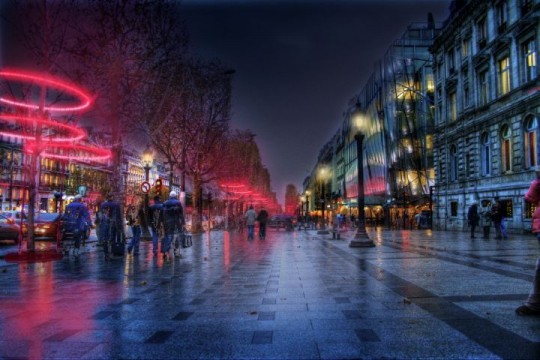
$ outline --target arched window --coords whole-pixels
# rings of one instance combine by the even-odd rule
[[[511,130],[508,125],[504,125],[501,129],[501,172],[505,173],[511,171],[511,165],[512,161],[511,152]]]
[[[449,165],[449,177],[450,181],[456,181],[458,177],[458,161],[457,146],[453,144],[450,148],[449,159],[450,160]]]
[[[537,146],[537,139],[538,123],[536,117],[530,116],[525,120],[524,127],[524,139],[525,167],[530,168],[538,165]]]
[[[491,174],[491,162],[490,143],[489,136],[487,132],[483,132],[481,136],[480,141],[480,145],[481,147],[480,152],[481,160],[480,158],[481,174],[483,176],[487,176]]]

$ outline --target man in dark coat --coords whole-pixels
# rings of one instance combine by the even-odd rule
[[[67,224],[67,219],[73,216],[74,222],[71,229],[64,228],[64,232],[70,232],[74,240],[73,257],[79,257],[80,245],[83,238],[88,228],[91,224],[90,216],[88,210],[86,206],[82,201],[82,195],[76,195],[74,201],[67,205],[63,217],[63,222]]]
[[[106,201],[102,203],[99,209],[99,230],[100,238],[103,243],[103,245],[105,260],[110,260],[110,252],[112,251],[113,255],[123,255],[123,251],[122,247],[124,246],[123,221],[122,211],[119,203],[113,199],[113,195],[109,194]]]
[[[267,211],[263,208],[259,211],[259,212],[257,216],[257,220],[259,223],[259,237],[260,239],[264,239],[266,235],[266,228],[268,217],[269,216]]]
[[[165,235],[162,241],[161,253],[163,254],[163,258],[167,259],[174,237],[175,233],[183,231],[184,221],[183,206],[177,198],[177,193],[173,191],[169,194],[169,199],[163,203],[162,211],[164,231]]]
[[[471,232],[471,239],[475,239],[475,230],[479,223],[480,218],[478,212],[478,207],[476,202],[475,201],[469,208],[467,217]]]

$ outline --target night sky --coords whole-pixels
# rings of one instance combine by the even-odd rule
[[[190,34],[192,54],[208,59],[216,58],[236,71],[233,82],[233,114],[231,126],[238,129],[251,129],[256,135],[263,162],[270,172],[273,191],[277,192],[278,199],[282,205],[286,184],[293,183],[301,192],[303,179],[311,172],[320,150],[342,124],[347,103],[362,87],[373,70],[375,62],[382,57],[392,42],[403,34],[409,23],[426,21],[428,12],[432,12],[436,22],[442,22],[448,17],[450,0],[371,0],[298,0],[184,0],[182,13]]]

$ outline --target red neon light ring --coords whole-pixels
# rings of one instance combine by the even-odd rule
[[[12,71],[0,71],[0,77],[17,81],[24,82],[36,83],[44,87],[50,87],[65,92],[78,99],[79,103],[71,106],[45,106],[43,110],[51,112],[72,112],[84,110],[89,107],[92,101],[91,97],[86,93],[73,85],[66,82],[29,73],[24,73]],[[39,105],[29,104],[21,100],[11,99],[2,96],[0,98],[0,102],[16,107],[21,107],[36,110],[40,109]]]
[[[101,161],[109,159],[112,155],[110,150],[86,145],[80,145],[59,143],[53,145],[51,149],[58,150],[65,150],[61,153],[56,153],[48,151],[45,151],[41,154],[45,157],[63,160],[71,160],[75,159],[85,161]],[[32,149],[34,144],[29,142],[27,150],[28,153],[33,153]]]
[[[69,142],[81,140],[86,136],[84,130],[77,127],[44,118],[37,118],[22,116],[0,114],[0,121],[5,120],[9,122],[13,121],[20,124],[25,123],[32,123],[37,120],[40,124],[48,126],[57,130],[61,130],[68,134],[64,137],[51,137],[51,138],[44,136],[43,141],[64,142]],[[25,140],[34,141],[36,136],[24,135],[19,133],[13,132],[1,131],[0,135],[12,136],[13,137]]]

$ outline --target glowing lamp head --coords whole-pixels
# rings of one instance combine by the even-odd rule
[[[353,126],[356,130],[358,132],[364,133],[367,128],[368,124],[368,119],[364,111],[361,110],[361,105],[359,102],[356,104],[356,108],[353,112],[351,116],[352,124]]]
[[[324,180],[328,179],[328,178],[330,175],[330,171],[328,167],[324,166],[320,168],[318,174],[319,179]]]
[[[311,195],[311,191],[310,190],[306,190],[305,193],[306,197],[309,197]]]
[[[153,160],[153,153],[150,147],[151,146],[147,146],[142,155],[142,159],[145,166],[149,166],[152,164]]]
[[[303,195],[300,197],[301,201],[301,202],[305,202],[306,201],[306,197],[307,196]]]

